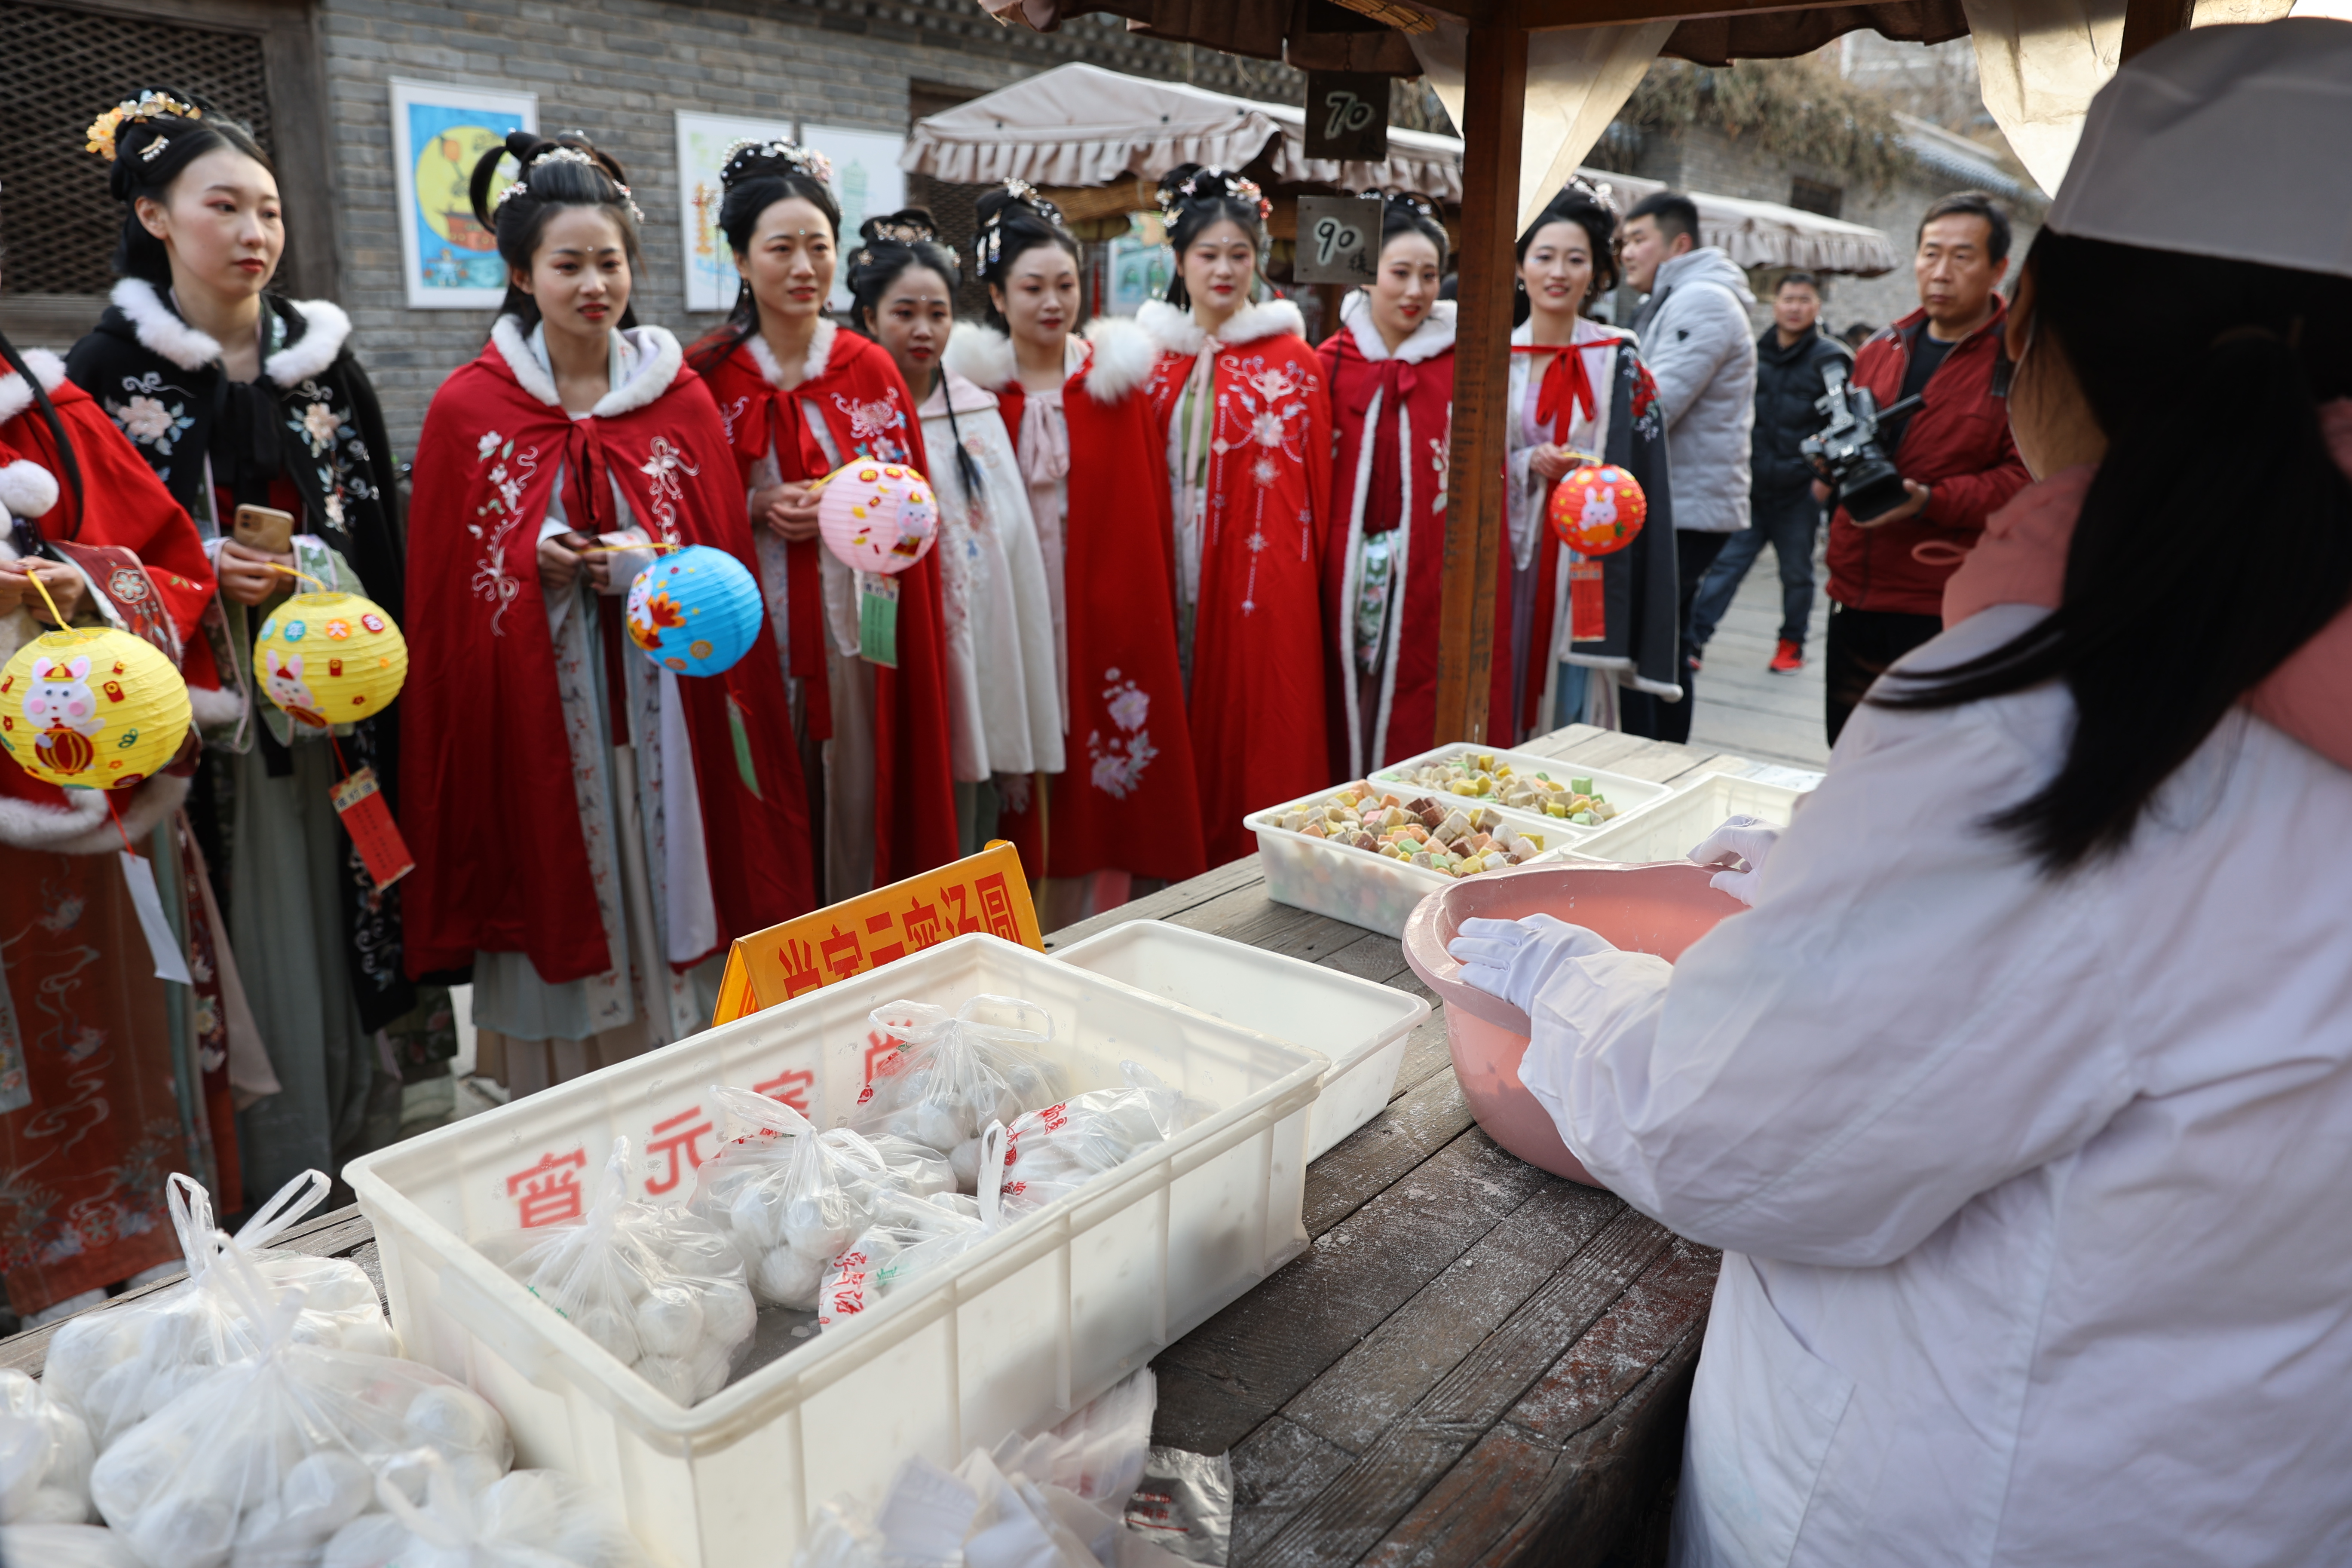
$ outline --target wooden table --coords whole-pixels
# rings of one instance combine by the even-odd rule
[[[1717,1267],[1717,1254],[1677,1238],[1607,1193],[1547,1175],[1500,1150],[1475,1125],[1450,1066],[1442,1006],[1409,1040],[1392,1099],[1384,1111],[1309,1168],[1304,1197],[1309,1251],[1156,1359],[1160,1398],[1154,1441],[1204,1453],[1231,1452],[1238,1483],[1233,1568],[1643,1563],[1663,1561],[1664,1501],[1678,1468],[1684,1414]],[[1253,856],[1048,936],[1048,950],[1129,920],[1154,917],[1426,994],[1394,939],[1271,901]],[[1658,782],[1742,761],[1574,725],[1521,749]],[[383,1289],[371,1226],[349,1207],[290,1230],[276,1246],[356,1260]],[[0,1342],[0,1364],[39,1374],[54,1324]]]

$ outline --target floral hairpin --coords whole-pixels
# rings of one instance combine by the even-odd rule
[[[830,187],[834,178],[833,164],[825,154],[812,148],[804,148],[788,141],[745,139],[735,142],[729,147],[721,162],[722,172],[731,172],[740,159],[746,153],[754,153],[765,160],[781,162]]]
[[[1613,216],[1618,215],[1619,209],[1613,195],[1613,187],[1606,183],[1596,184],[1582,174],[1570,175],[1562,190],[1580,190],[1591,195],[1596,204]]]
[[[1180,184],[1171,198],[1162,200],[1160,213],[1164,223],[1172,229],[1179,219],[1185,202],[1225,195],[1254,204],[1261,224],[1270,217],[1272,207],[1257,183],[1223,171],[1198,171]],[[1216,189],[1204,191],[1202,187],[1204,180],[1214,181]]]
[[[1013,201],[992,211],[974,242],[975,270],[983,274],[994,268],[1002,253],[1003,216],[1013,204],[1024,205],[1045,219],[1049,226],[1059,230],[1065,224],[1059,206],[1045,197],[1030,182],[1015,177],[1006,179],[1002,187]]]
[[[909,245],[933,240],[937,237],[931,227],[917,222],[906,221],[902,222],[881,222],[875,225],[874,238]]]
[[[86,150],[110,163],[116,161],[118,135],[122,123],[166,117],[202,120],[202,110],[164,92],[147,89],[136,99],[123,100],[94,120],[86,132]],[[151,163],[169,139],[159,135],[142,153],[142,159]]]

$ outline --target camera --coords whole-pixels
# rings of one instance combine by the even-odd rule
[[[1881,517],[1901,504],[1907,497],[1903,479],[1879,442],[1881,423],[1913,413],[1924,400],[1916,394],[1882,411],[1876,408],[1874,395],[1866,388],[1850,385],[1844,365],[1833,363],[1823,369],[1826,394],[1815,403],[1816,410],[1829,418],[1829,425],[1801,443],[1801,452],[1836,488],[1850,515],[1858,520]]]

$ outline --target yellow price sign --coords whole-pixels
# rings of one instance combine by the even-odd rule
[[[960,935],[982,931],[1043,952],[1042,935],[1018,853],[1011,843],[998,839],[975,855],[736,940],[732,944],[713,1018],[715,1027]]]

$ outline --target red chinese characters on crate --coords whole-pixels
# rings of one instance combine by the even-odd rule
[[[714,1125],[698,1106],[653,1124],[654,1135],[645,1144],[648,1167],[644,1189],[650,1197],[676,1190],[703,1163],[698,1140],[715,1133]],[[657,1163],[667,1164],[657,1175],[653,1169]]]
[[[506,1178],[506,1193],[517,1205],[519,1228],[533,1228],[581,1218],[584,1214],[584,1195],[579,1181],[588,1161],[584,1148],[576,1148],[567,1154],[546,1153],[532,1166]]]

